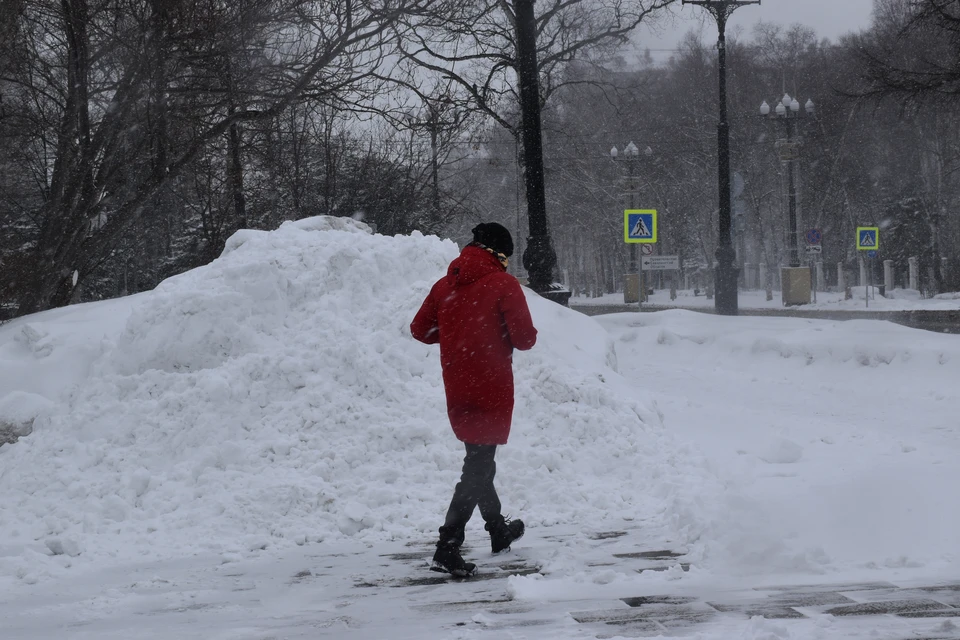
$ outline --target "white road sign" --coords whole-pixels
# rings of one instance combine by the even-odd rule
[[[680,266],[679,256],[643,256],[641,259],[641,268],[648,271],[661,270],[679,270]]]
[[[805,247],[806,253],[811,254],[822,254],[822,245],[809,245]]]

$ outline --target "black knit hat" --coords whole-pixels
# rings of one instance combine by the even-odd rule
[[[492,222],[490,223],[482,223],[473,228],[472,231],[475,241],[508,257],[512,255],[514,248],[512,237],[509,231],[503,226],[497,223]]]

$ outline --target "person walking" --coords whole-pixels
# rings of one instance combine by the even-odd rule
[[[434,284],[410,326],[412,336],[424,344],[439,344],[448,416],[455,436],[464,443],[466,451],[460,481],[456,486],[439,537],[431,569],[459,576],[473,575],[476,565],[463,560],[460,550],[465,538],[465,527],[478,506],[490,536],[492,553],[508,550],[512,542],[524,535],[524,524],[520,519],[507,520],[501,513],[501,504],[494,485],[496,448],[507,443],[511,426],[514,398],[512,355],[514,349],[528,350],[535,345],[537,336],[522,289],[515,277],[506,272],[508,261],[513,252],[513,240],[508,230],[498,223],[481,223],[472,230],[473,239],[450,264],[446,276]]]

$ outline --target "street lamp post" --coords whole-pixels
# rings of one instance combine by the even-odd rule
[[[798,159],[801,140],[796,134],[796,122],[803,115],[799,101],[785,93],[771,114],[771,106],[765,100],[760,106],[760,116],[777,121],[785,126],[786,138],[777,140],[777,147],[781,161],[787,165],[788,229],[789,267],[781,268],[781,289],[784,304],[789,305],[810,303],[813,278],[809,268],[805,269],[801,268],[797,214],[797,203],[798,199],[796,173],[796,160]],[[815,106],[812,100],[808,99],[804,108],[805,114],[812,117],[815,113]]]
[[[625,192],[624,204],[627,209],[639,209],[639,186],[637,180],[637,166],[640,153],[638,147],[631,141],[623,148],[623,154],[627,170],[627,182]],[[628,304],[642,301],[645,297],[643,293],[643,286],[638,267],[636,244],[630,243],[628,247],[628,267],[624,279],[624,302]],[[615,145],[610,151],[610,155],[613,160],[618,160],[619,152]],[[644,150],[644,155],[649,157],[654,151],[648,147]]]
[[[727,315],[737,315],[738,311],[737,288],[738,270],[735,265],[736,253],[732,243],[731,234],[730,154],[729,145],[729,126],[727,112],[726,85],[726,54],[725,29],[728,18],[738,7],[753,4],[760,4],[762,0],[683,0],[683,4],[693,4],[702,6],[713,14],[718,27],[719,109],[718,136],[718,178],[719,192],[718,245],[716,251],[717,267],[715,273],[715,309],[718,314]]]
[[[791,268],[800,266],[797,220],[797,203],[798,197],[796,185],[795,164],[799,154],[799,141],[796,136],[795,123],[797,119],[801,117],[800,105],[799,101],[786,95],[778,102],[772,114],[770,105],[765,101],[761,104],[760,111],[761,116],[775,120],[783,124],[786,131],[786,139],[777,142],[781,160],[787,165],[788,183],[788,191],[789,259]],[[815,112],[815,106],[812,100],[808,99],[804,108],[807,115],[813,116]]]
[[[548,231],[546,211],[538,68],[536,42],[537,27],[534,9],[534,0],[514,0],[516,39],[516,70],[519,85],[525,185],[529,223],[529,238],[522,259],[523,265],[529,275],[529,286],[540,295],[564,305],[568,304],[570,292],[553,282],[553,272],[557,259]]]

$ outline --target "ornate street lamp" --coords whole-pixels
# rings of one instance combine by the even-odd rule
[[[787,164],[788,182],[788,196],[789,258],[791,267],[800,267],[798,243],[797,214],[797,198],[795,168],[795,162],[798,158],[800,141],[795,137],[795,121],[801,117],[800,104],[798,100],[785,94],[774,109],[775,115],[771,115],[771,108],[765,100],[761,105],[760,110],[761,116],[773,119],[784,124],[786,131],[786,139],[778,141],[777,145],[781,160]],[[813,116],[815,112],[815,106],[812,99],[808,99],[805,105],[805,111],[808,116]]]
[[[638,209],[636,201],[637,189],[636,178],[637,160],[639,156],[639,149],[631,140],[622,151],[627,169],[626,186],[625,192],[626,196],[624,204],[629,209]],[[629,244],[629,256],[628,273],[633,274],[637,273],[637,268],[636,249],[635,245]],[[610,149],[610,158],[616,161],[619,155],[618,148],[615,146]]]
[[[801,141],[796,135],[796,121],[803,116],[799,100],[785,93],[782,99],[778,101],[772,113],[770,105],[764,100],[760,107],[760,116],[780,123],[785,127],[786,137],[777,141],[777,148],[781,162],[787,164],[788,192],[788,227],[789,269],[781,269],[781,285],[785,304],[805,304],[810,302],[810,282],[805,274],[793,275],[801,266],[799,251],[799,236],[797,214],[796,162],[798,158]],[[807,116],[815,116],[815,103],[809,98],[803,108]]]
[[[640,152],[638,147],[631,141],[622,149],[627,171],[624,204],[627,209],[639,209],[639,186],[637,180],[637,168]],[[627,272],[624,277],[624,300],[626,304],[640,302],[644,299],[643,290],[643,284],[639,275],[636,244],[630,243],[628,250],[629,259]],[[616,146],[610,149],[610,158],[617,161],[620,154]],[[654,152],[648,145],[644,151],[644,155],[648,157]]]
[[[718,245],[716,251],[717,267],[715,273],[715,309],[718,314],[729,315],[738,315],[737,289],[738,269],[735,265],[736,253],[732,243],[731,232],[730,156],[729,143],[729,126],[727,114],[725,29],[728,18],[739,7],[752,4],[760,4],[761,0],[683,0],[683,4],[693,4],[702,6],[713,14],[718,26],[719,106],[718,139],[718,178],[719,192]]]

